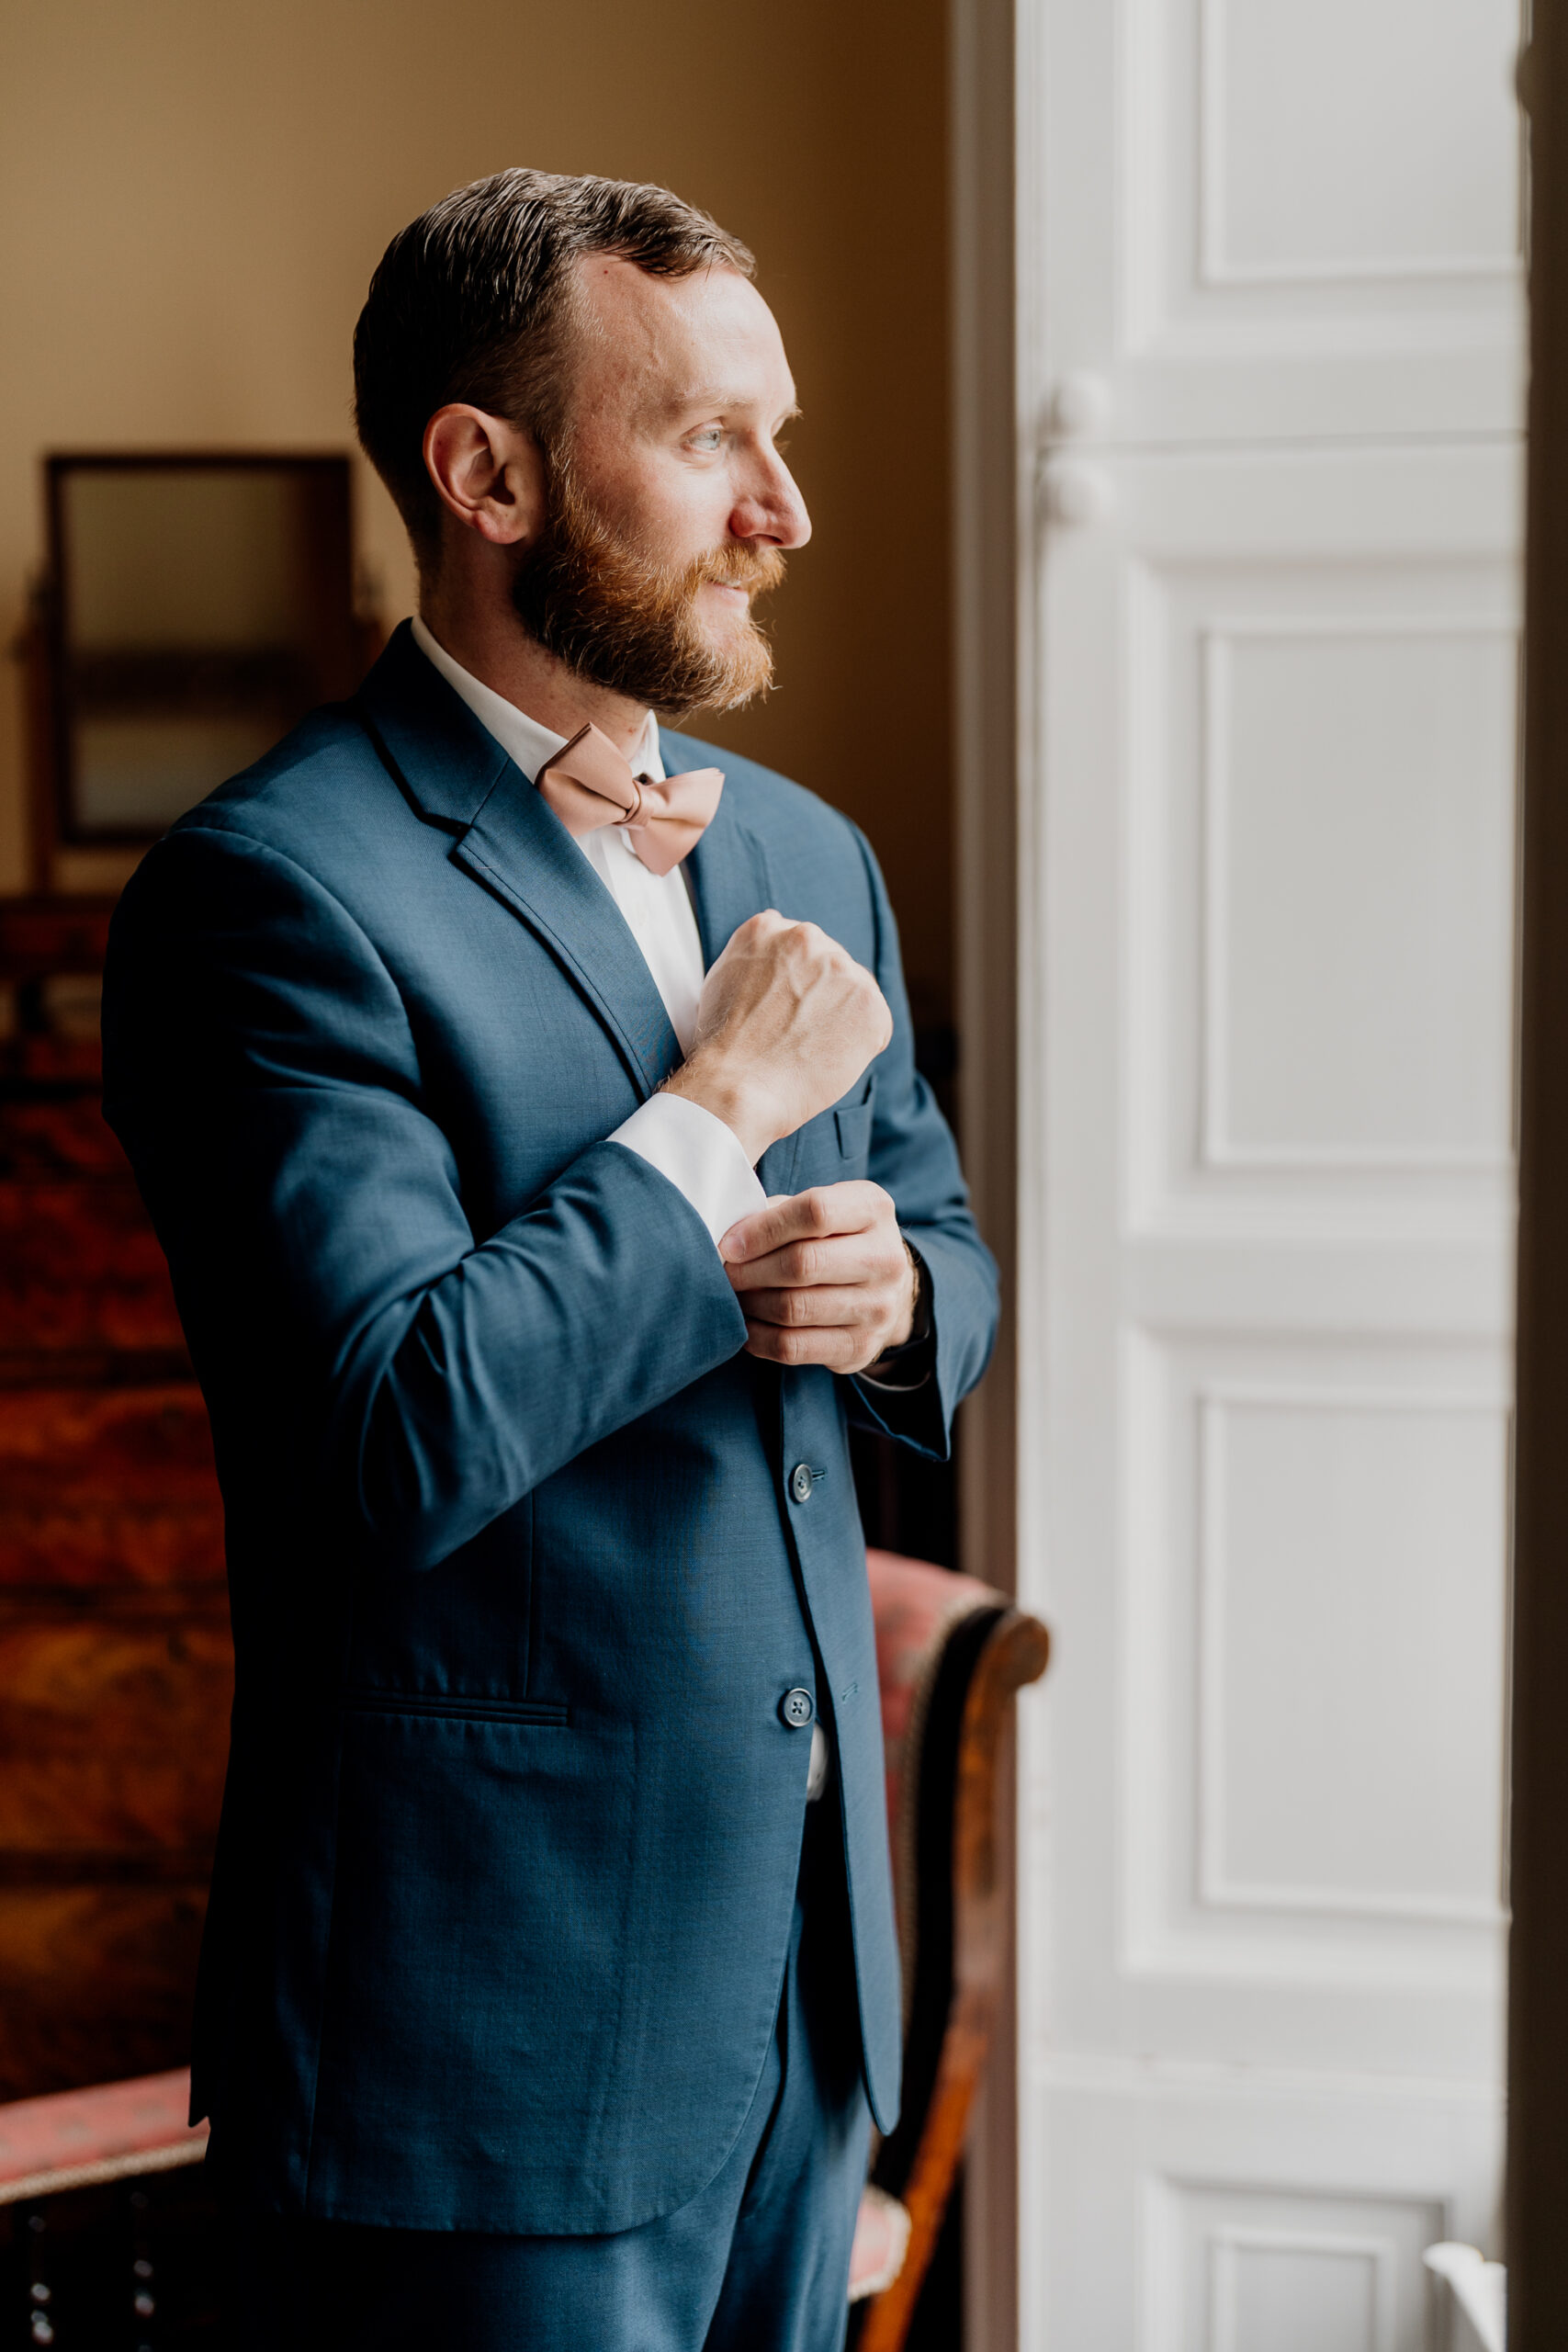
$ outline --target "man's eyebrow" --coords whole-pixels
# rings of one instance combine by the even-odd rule
[[[717,384],[694,386],[672,396],[668,404],[671,413],[683,413],[689,411],[726,412],[756,405],[755,398]],[[793,403],[782,413],[781,423],[794,422],[802,413],[798,404]]]

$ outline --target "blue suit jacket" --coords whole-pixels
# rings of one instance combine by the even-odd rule
[[[940,1453],[954,1405],[983,1371],[996,1320],[994,1269],[973,1227],[951,1137],[915,1068],[893,922],[870,849],[846,820],[783,778],[703,745],[667,739],[671,765],[720,764],[727,789],[690,866],[707,959],[761,907],[814,920],[876,973],[895,1014],[894,1040],[848,1097],[769,1152],[761,1172],[771,1193],[868,1174],[886,1186],[929,1270],[937,1335],[935,1379],[898,1400],[812,1367],[780,1373],[744,1355],[743,1319],[704,1224],[661,1174],[606,1137],[679,1062],[679,1047],[644,961],[609,893],[537,794],[401,629],[354,703],[324,710],[178,823],[144,861],[116,914],[105,989],[106,1102],[162,1237],[211,1419],[226,1506],[237,1676],[232,1745],[197,2004],[194,2108],[213,2117],[213,2161],[242,2194],[283,2210],[377,2224],[554,2233],[620,2231],[677,2208],[714,2176],[742,2125],[773,2028],[791,1917],[810,1743],[777,1712],[789,1688],[809,1689],[834,1740],[867,2090],[884,2128],[897,2112],[900,2014],[872,1618],[845,1432],[854,1415]],[[787,1487],[797,1464],[815,1474],[805,1504]]]

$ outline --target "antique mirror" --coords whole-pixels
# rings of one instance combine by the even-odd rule
[[[351,693],[373,648],[354,612],[349,460],[345,456],[59,455],[47,459],[49,572],[43,644],[49,776],[35,802],[36,819],[62,847],[146,844],[219,783],[255,761],[315,704]]]

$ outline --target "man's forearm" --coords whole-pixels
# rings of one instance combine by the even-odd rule
[[[528,1209],[412,1300],[400,1300],[367,1323],[345,1351],[333,1400],[332,1456],[351,1486],[350,1509],[376,1551],[399,1566],[433,1566],[568,1462],[733,1356],[744,1342],[744,1325],[709,1237],[639,1154],[607,1145],[592,1148]]]

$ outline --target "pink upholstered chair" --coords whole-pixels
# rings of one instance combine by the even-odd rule
[[[71,2189],[197,2163],[205,2153],[208,2127],[188,2127],[189,2073],[184,2068],[155,2075],[11,2102],[0,2107],[0,2205],[36,2200]]]
[[[1005,1961],[1006,1928],[998,1866],[997,1764],[1006,1713],[1017,1690],[1043,1673],[1050,1650],[1046,1628],[979,1580],[874,1549],[867,1555],[875,1619],[891,1843],[902,1962],[905,2046],[904,2115],[895,2134],[876,2149],[856,2233],[850,2296],[860,2307],[851,2335],[858,2352],[901,2352],[939,2235],[983,2066]]]
[[[0,2108],[0,2303],[7,2314],[8,2341],[39,2348],[138,2344],[148,2338],[170,2346],[217,2341],[217,2260],[210,2193],[193,2167],[205,2152],[207,2130],[187,2128],[188,2074],[179,2071],[12,2102]]]

